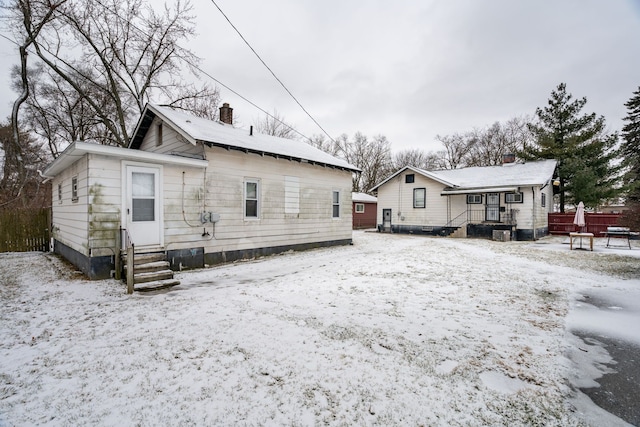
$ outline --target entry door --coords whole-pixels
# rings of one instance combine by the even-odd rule
[[[127,187],[126,216],[127,220],[126,227],[135,246],[160,246],[162,242],[161,235],[162,226],[161,221],[161,201],[159,188],[160,170],[156,168],[133,166],[127,166]]]
[[[392,210],[390,209],[384,209],[382,210],[383,214],[383,227],[385,231],[391,229],[391,216]]]
[[[500,215],[500,193],[488,193],[486,199],[486,221],[493,221],[498,222]]]

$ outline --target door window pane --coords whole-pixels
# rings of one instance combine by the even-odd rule
[[[132,201],[132,221],[136,222],[143,221],[155,221],[155,214],[154,210],[155,200],[153,199],[136,199],[135,197]]]
[[[154,175],[153,173],[138,173],[134,172],[132,175],[132,197],[154,197],[155,188]]]

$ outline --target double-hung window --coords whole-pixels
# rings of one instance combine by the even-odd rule
[[[332,194],[332,217],[335,218],[339,218],[340,216],[340,192],[338,191],[333,191]]]
[[[245,180],[244,203],[244,212],[245,218],[251,219],[255,219],[259,218],[259,180]]]
[[[76,176],[72,177],[72,202],[78,202],[78,178],[79,177]]]
[[[416,208],[425,208],[426,204],[426,189],[424,188],[415,188],[413,191],[413,207]]]
[[[541,193],[541,205],[542,207],[546,207],[546,195],[545,193]]]
[[[482,195],[480,194],[468,194],[467,197],[467,204],[481,204],[482,202]]]

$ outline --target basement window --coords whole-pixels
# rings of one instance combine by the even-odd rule
[[[365,207],[363,203],[356,203],[355,206],[355,212],[358,213],[364,213],[364,211]]]
[[[78,177],[76,176],[75,175],[72,179],[72,202],[77,202],[78,200]]]
[[[415,188],[413,191],[413,207],[416,208],[425,208],[426,204],[425,202],[426,196],[426,189],[424,188]]]
[[[523,200],[522,193],[505,193],[505,202],[508,203],[523,203]]]

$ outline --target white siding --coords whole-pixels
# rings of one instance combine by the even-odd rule
[[[162,120],[156,117],[153,121],[142,142],[140,150],[164,154],[174,154],[189,155],[198,158],[203,158],[203,148],[201,144],[194,146],[186,140],[170,126],[162,122]],[[162,144],[158,146],[157,141],[158,125],[162,123]]]
[[[121,160],[93,154],[89,156],[89,180],[88,195],[89,199],[88,216],[89,220],[88,227],[88,241],[92,256],[114,255],[116,243],[116,234],[121,224],[122,194],[121,172],[122,164]]]
[[[382,209],[392,209],[392,225],[412,225],[443,226],[447,223],[448,199],[440,194],[445,185],[413,172],[408,171],[399,175],[382,186],[378,189],[377,216],[377,223],[382,225]],[[425,208],[413,208],[413,190],[417,188],[426,188],[426,199]],[[412,183],[405,183],[406,174],[414,174],[416,180]]]
[[[88,179],[87,172],[88,156],[85,155],[52,180],[52,234],[55,239],[75,250],[85,255],[89,254],[88,239]],[[74,176],[78,176],[78,201],[72,201],[72,180]],[[58,183],[62,183],[62,201],[58,197]]]
[[[165,167],[164,180],[166,245],[173,249],[205,246],[205,252],[228,251],[348,239],[352,237],[351,173],[287,160],[219,148],[207,148],[206,152],[210,165],[206,172],[206,184],[204,171],[172,167]],[[258,179],[260,183],[259,210],[259,219],[244,219],[243,185],[246,178]],[[291,176],[298,179],[298,213],[284,211],[287,191],[293,191]],[[339,190],[341,195],[340,218],[332,218],[332,190]],[[201,211],[210,211],[220,215],[220,221],[215,224],[200,224]],[[293,195],[289,193],[289,201],[293,200]],[[204,230],[210,236],[202,236]],[[186,213],[183,218],[182,204]]]

